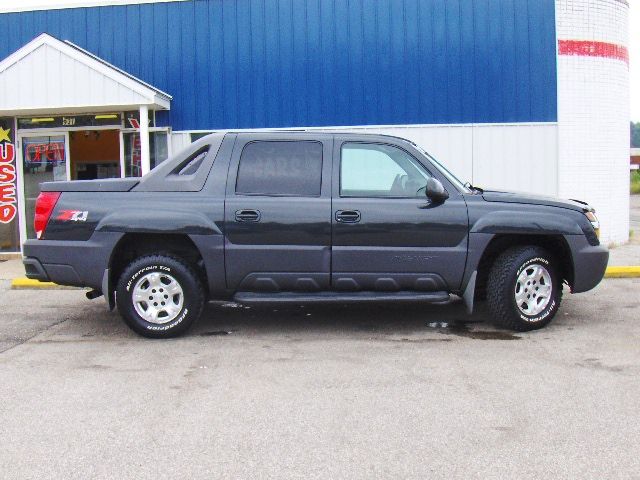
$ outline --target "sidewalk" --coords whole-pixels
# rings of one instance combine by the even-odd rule
[[[627,244],[621,246],[617,246],[610,249],[609,266],[640,266],[640,243],[636,237],[632,241]],[[640,235],[640,232],[636,233]]]
[[[24,267],[21,259],[4,260],[0,259],[0,281],[11,281],[11,289],[76,289],[76,287],[61,286],[48,282],[40,282],[36,280],[31,280],[26,278]]]
[[[0,260],[0,280],[10,280],[21,277],[25,277],[25,271],[21,260],[15,259],[4,261]]]
[[[640,266],[640,195],[630,195],[630,238],[629,243],[621,246],[617,246],[610,249],[610,253],[609,266]]]

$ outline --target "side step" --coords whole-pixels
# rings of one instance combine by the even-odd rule
[[[244,304],[297,303],[305,304],[316,303],[341,303],[364,302],[412,302],[435,303],[449,302],[450,298],[449,294],[443,291],[433,292],[410,292],[406,291],[394,292],[376,292],[364,291],[362,292],[320,292],[316,293],[298,292],[271,292],[267,293],[247,292],[238,292],[233,296],[233,301]]]

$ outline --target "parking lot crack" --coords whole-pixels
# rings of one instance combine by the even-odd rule
[[[17,341],[15,344],[11,345],[4,349],[0,350],[0,355],[10,351],[33,340],[43,334],[47,332],[51,329],[66,322],[71,319],[71,317],[67,317],[60,320],[49,325],[44,329],[39,331],[28,337],[23,339],[16,339]]]

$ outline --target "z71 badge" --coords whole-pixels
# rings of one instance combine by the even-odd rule
[[[82,222],[86,222],[88,215],[88,211],[64,210],[62,210],[56,218],[59,221],[67,221]]]

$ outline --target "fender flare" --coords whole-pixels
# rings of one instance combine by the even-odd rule
[[[527,212],[521,214],[513,211],[500,210],[487,213],[478,219],[470,228],[469,245],[466,268],[462,283],[463,298],[469,312],[473,309],[475,285],[479,264],[489,245],[496,236],[504,235],[561,236],[571,238],[576,238],[585,236],[584,226],[580,224],[582,213],[566,209],[551,211]]]

